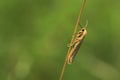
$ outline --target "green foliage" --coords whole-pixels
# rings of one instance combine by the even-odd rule
[[[0,3],[0,80],[58,80],[59,78],[63,63],[67,53],[67,44],[69,44],[78,15],[81,6],[82,0],[15,0],[1,0]],[[120,15],[120,9],[119,0],[114,1],[112,0],[99,0],[90,1],[92,0],[87,0],[84,12],[80,24],[84,25],[87,18],[88,22],[88,26],[87,28],[88,34],[84,40],[82,45],[72,65],[67,65],[67,66],[63,80],[120,80],[120,56],[119,52],[120,44],[120,18],[119,13]]]

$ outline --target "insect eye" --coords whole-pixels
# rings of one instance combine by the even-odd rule
[[[81,30],[84,31],[84,29]]]

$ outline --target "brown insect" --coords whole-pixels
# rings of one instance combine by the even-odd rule
[[[87,23],[86,26],[82,28],[81,29],[76,36],[74,43],[71,45],[69,46],[72,47],[68,54],[67,59],[67,63],[70,64],[72,63],[81,45],[86,34],[87,34],[87,29],[86,31]]]

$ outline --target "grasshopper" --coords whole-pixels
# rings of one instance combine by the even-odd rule
[[[72,47],[68,54],[67,59],[67,63],[70,64],[72,63],[81,45],[85,36],[86,36],[87,32],[86,28],[88,23],[88,20],[86,23],[86,26],[82,28],[81,29],[76,36],[75,40],[73,44],[69,44],[71,45],[68,47]]]

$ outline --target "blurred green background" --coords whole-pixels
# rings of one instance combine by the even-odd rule
[[[81,9],[82,0],[0,0],[0,80],[59,80],[60,73],[66,56],[68,47],[66,46],[70,42],[73,31],[79,13],[80,7]],[[120,0],[87,0],[84,12],[83,13],[81,21],[81,24],[84,25],[87,19],[89,21],[87,29],[88,33],[72,65],[67,65],[64,75],[63,80],[120,80]]]

